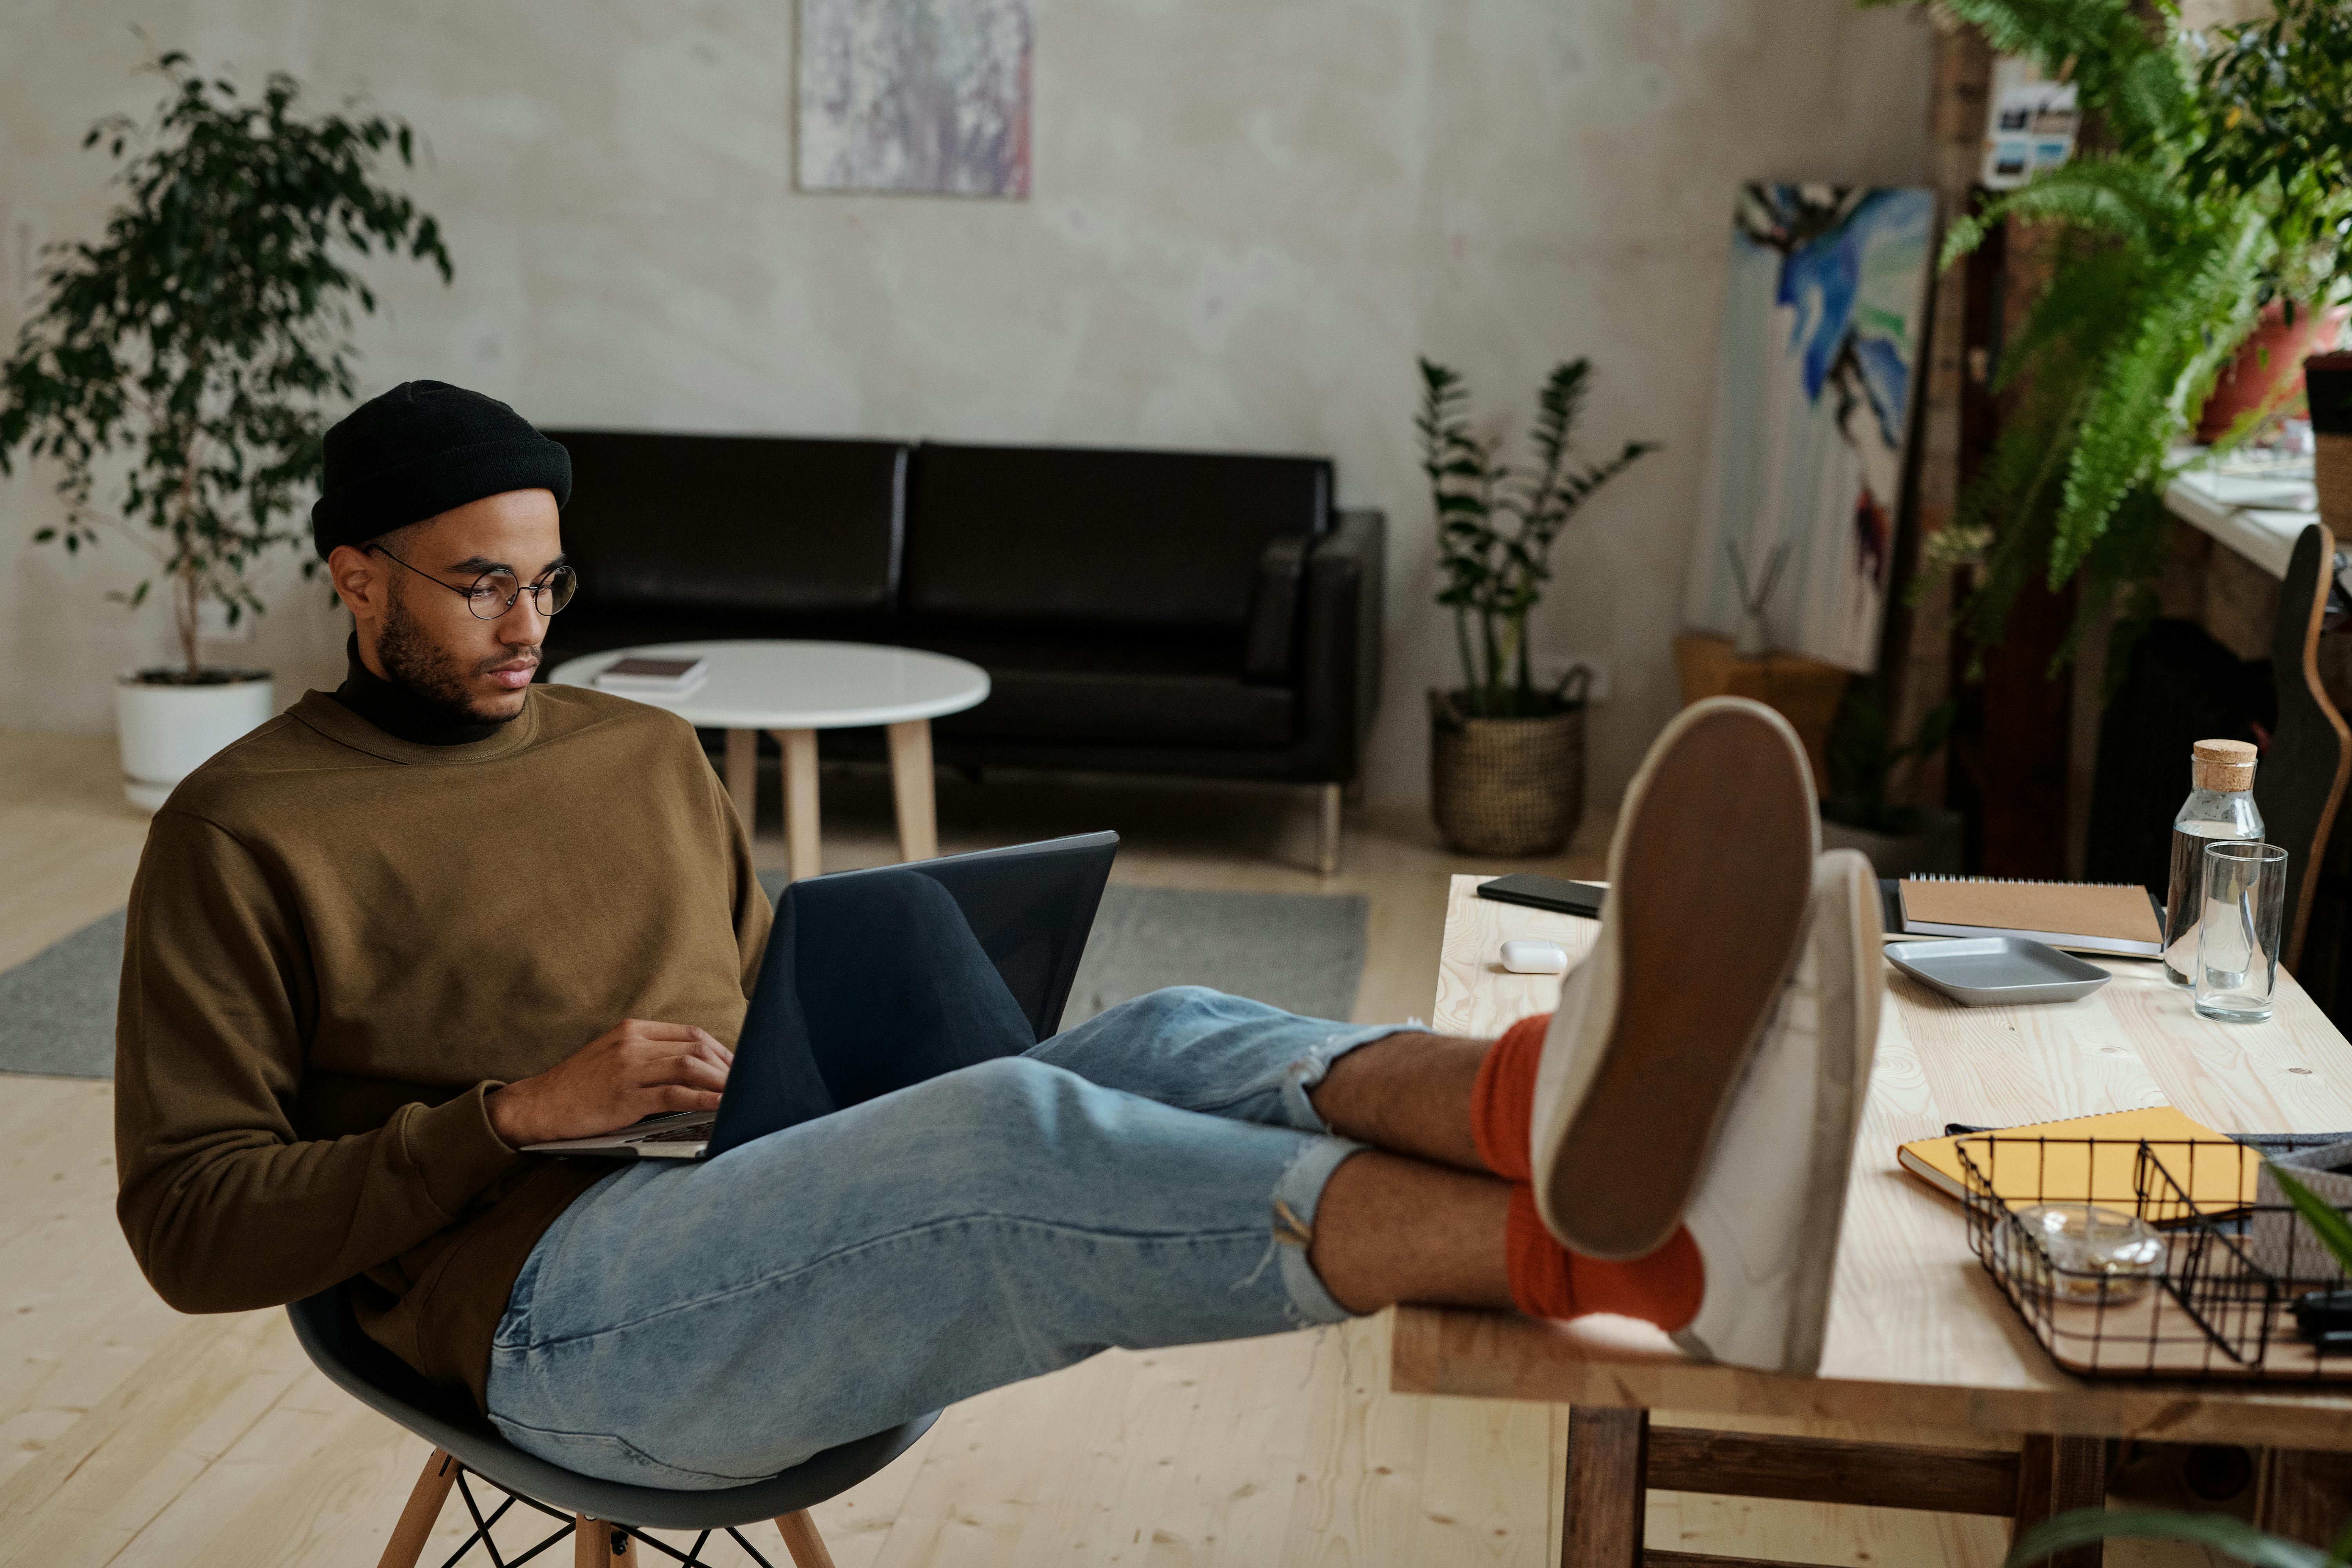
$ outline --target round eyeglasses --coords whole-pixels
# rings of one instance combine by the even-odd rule
[[[577,573],[568,565],[557,566],[532,584],[521,584],[511,571],[501,568],[479,574],[468,586],[461,587],[417,569],[377,544],[365,547],[386,557],[408,571],[464,597],[471,614],[478,619],[498,620],[509,612],[523,594],[530,595],[534,607],[541,616],[552,616],[570,604],[578,585]]]

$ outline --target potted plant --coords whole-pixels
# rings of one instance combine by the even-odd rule
[[[1466,854],[1519,856],[1557,852],[1563,847],[1583,815],[1583,703],[1577,668],[1549,689],[1534,684],[1527,623],[1550,576],[1549,549],[1586,500],[1654,445],[1633,441],[1604,464],[1578,468],[1570,463],[1571,430],[1589,390],[1591,363],[1582,358],[1556,367],[1543,387],[1532,434],[1538,462],[1532,472],[1515,475],[1500,459],[1501,440],[1482,440],[1471,432],[1468,389],[1458,373],[1421,359],[1422,405],[1416,422],[1436,516],[1441,582],[1437,603],[1452,611],[1464,684],[1431,692],[1433,809],[1441,832],[1456,849]]]
[[[2203,458],[2175,453],[2270,301],[2325,319],[2352,279],[2352,138],[2340,108],[2352,85],[2352,23],[2337,0],[2278,0],[2269,21],[2191,32],[2168,3],[2146,11],[2129,1],[1949,0],[1948,10],[2005,52],[2031,55],[2074,83],[2097,137],[2074,158],[1953,222],[1943,253],[1947,264],[1979,245],[2004,218],[2036,226],[2050,267],[2021,322],[2008,333],[1991,390],[2012,395],[1992,448],[1963,491],[1955,520],[1922,550],[1928,574],[1965,567],[1974,574],[1959,616],[1979,659],[2001,639],[2009,611],[2026,581],[2040,576],[2054,589],[2079,579],[2075,628],[2061,658],[2110,608],[2120,613],[2108,667],[2119,679],[2130,643],[2154,616],[2168,528],[2162,491],[2188,462],[2210,460],[2246,437],[2294,386],[2290,377],[2242,415]]]
[[[2262,308],[2258,322],[2223,373],[2198,426],[2198,440],[2216,442],[2255,424],[2294,397],[2305,358],[2335,347],[2349,312],[2340,299],[2352,259],[2342,224],[2352,212],[2344,186],[2352,171],[2352,126],[2342,108],[2352,90],[2352,16],[2337,0],[2288,0],[2270,7],[2267,18],[2220,29],[2198,65],[2197,81],[2209,128],[2186,158],[2186,177],[2192,189],[2261,192],[2269,204],[2279,252],[2257,289]]]
[[[174,613],[180,661],[120,677],[116,702],[128,798],[152,811],[187,772],[276,710],[268,673],[205,666],[198,656],[199,609],[208,601],[223,605],[231,626],[265,607],[247,574],[277,545],[302,538],[295,500],[320,473],[324,399],[352,400],[351,304],[373,312],[375,296],[343,263],[377,247],[433,261],[446,282],[452,269],[436,222],[370,178],[387,149],[412,163],[412,130],[395,119],[297,118],[298,83],[272,74],[259,102],[241,100],[231,82],[201,77],[176,50],[153,62],[170,88],[149,127],[115,115],[92,126],[83,147],[105,142],[113,159],[143,142],[116,176],[126,194],[98,241],[51,246],[38,301],[0,371],[0,473],[17,451],[55,464],[67,520],[32,536],[74,552],[99,542],[100,521],[113,521],[152,556]],[[147,601],[153,577],[114,597],[135,608]],[[102,477],[118,489],[110,510],[97,500]]]
[[[1829,735],[1826,750],[1830,792],[1821,804],[1823,848],[1853,848],[1864,853],[1882,879],[1936,873],[1958,873],[1962,868],[1964,820],[1958,813],[1938,808],[1896,805],[1891,801],[1898,769],[1911,774],[1947,742],[1957,713],[1957,704],[1948,700],[1924,715],[1911,742],[1895,746],[1884,709],[1865,684],[1850,684]]]

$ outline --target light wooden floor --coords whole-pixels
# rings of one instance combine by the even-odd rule
[[[1542,1406],[1390,1395],[1379,1323],[1150,1354],[1117,1353],[953,1407],[918,1448],[865,1486],[815,1510],[842,1568],[952,1564],[1534,1564],[1556,1562],[1566,1414]],[[163,1307],[141,1280],[113,1223],[109,1086],[65,1080],[0,1078],[0,1563],[180,1568],[373,1564],[425,1450],[310,1370],[279,1313],[185,1319]],[[1310,871],[1312,817],[1304,793],[1074,784],[941,782],[942,839],[950,849],[1111,825],[1128,835],[1119,879],[1168,886],[1364,893],[1370,901],[1370,960],[1357,1016],[1372,1020],[1428,1010],[1448,872],[1465,868],[1415,817],[1352,826],[1344,873],[1325,882]],[[110,740],[0,732],[0,968],[122,903],[145,826],[121,802]],[[1653,1547],[1834,1563],[1991,1568],[2003,1555],[2000,1521],[1653,1494],[1648,1537]],[[827,773],[829,866],[892,859],[885,782],[878,773]],[[1567,860],[1533,868],[1594,876],[1607,824],[1594,821]],[[428,1564],[463,1538],[454,1497]],[[763,822],[762,859],[782,858],[772,820]],[[537,1539],[527,1525],[501,1543]]]

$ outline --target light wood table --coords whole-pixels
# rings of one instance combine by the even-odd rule
[[[604,668],[625,657],[706,658],[709,675],[691,691],[675,697],[634,691],[614,693],[667,709],[697,726],[726,731],[726,780],[747,834],[754,830],[758,732],[770,731],[782,748],[784,819],[793,880],[821,871],[816,734],[822,729],[879,726],[887,735],[902,857],[910,861],[938,854],[930,720],[975,707],[989,697],[991,679],[981,667],[942,655],[880,645],[777,639],[662,644],[571,658],[551,674],[551,683],[590,685]]]
[[[1506,1314],[1430,1308],[1398,1309],[1392,1329],[1391,1385],[1398,1391],[1560,1402],[1572,1406],[1565,1563],[1582,1568],[1728,1562],[1641,1549],[1642,1487],[1882,1505],[1943,1475],[1961,1494],[1914,1491],[1909,1506],[2031,1518],[2103,1496],[2105,1438],[2242,1444],[2263,1447],[2258,1512],[2280,1532],[2325,1544],[2352,1509],[2352,1397],[2222,1384],[2081,1381],[2057,1370],[1969,1251],[1961,1209],[1897,1168],[1897,1143],[1942,1132],[1947,1122],[1999,1126],[2170,1102],[2221,1131],[2314,1132],[2352,1129],[2352,1048],[2291,978],[2282,974],[2274,1019],[2252,1026],[2202,1020],[2153,963],[2114,960],[2112,982],[2075,1004],[1966,1009],[1886,966],[1887,1005],[1851,1183],[1822,1373],[1809,1379],[1696,1363],[1650,1327],[1608,1317],[1559,1324]],[[1478,877],[1454,877],[1433,1021],[1444,1032],[1486,1037],[1556,1003],[1559,979],[1503,972],[1499,943],[1521,935],[1554,940],[1579,957],[1590,945],[1598,922],[1477,899]],[[1712,1432],[1649,1433],[1648,1409],[1796,1417],[2027,1436],[2006,1473],[1997,1454],[1747,1438],[1780,1453],[1737,1453]]]

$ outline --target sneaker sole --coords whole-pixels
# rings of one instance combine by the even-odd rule
[[[1770,1019],[1805,931],[1818,831],[1811,771],[1797,735],[1779,714],[1744,699],[1714,699],[1684,710],[1662,735],[1631,786],[1610,858],[1611,890],[1603,938],[1613,950],[1614,995],[1580,1024],[1587,1038],[1568,1042],[1582,1084],[1558,1098],[1555,1128],[1538,1131],[1536,1192],[1543,1219],[1563,1245],[1593,1258],[1625,1260],[1649,1255],[1671,1238],[1697,1183],[1738,1076]]]
[[[1849,850],[1824,856],[1820,875],[1832,896],[1817,900],[1813,918],[1820,1061],[1807,1214],[1825,1216],[1827,1223],[1807,1226],[1798,1260],[1799,1283],[1790,1303],[1790,1334],[1783,1372],[1813,1375],[1821,1362],[1851,1167],[1874,1052],[1883,989],[1882,921],[1875,874],[1861,854]]]

